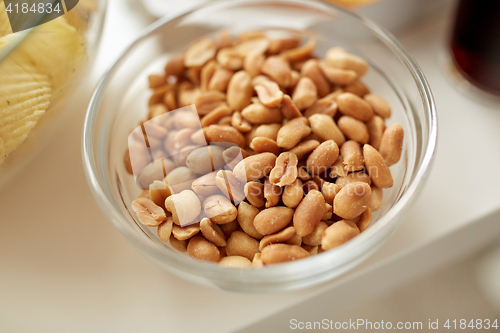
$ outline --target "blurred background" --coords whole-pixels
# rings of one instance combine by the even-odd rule
[[[324,317],[338,322],[361,318],[372,321],[422,321],[425,325],[429,320],[500,319],[500,174],[495,170],[500,161],[498,146],[500,139],[500,103],[493,91],[500,76],[492,83],[460,66],[465,56],[453,61],[457,45],[452,43],[459,0],[330,0],[366,16],[391,31],[415,59],[427,77],[437,103],[439,122],[438,153],[428,183],[401,226],[389,241],[372,257],[352,271],[330,282],[309,289],[271,295],[234,294],[193,285],[167,273],[137,252],[101,213],[88,188],[81,161],[81,129],[90,96],[99,78],[140,31],[163,15],[171,15],[205,1],[137,0],[109,0],[93,45],[89,67],[70,96],[71,117],[63,118],[64,126],[53,134],[56,138],[19,173],[7,180],[0,192],[0,332],[107,332],[111,331],[180,332],[287,332],[292,318],[302,321],[321,321]],[[500,27],[491,25],[488,31],[500,41]],[[489,6],[496,1],[483,0],[474,2]],[[500,57],[498,43],[492,54]],[[466,21],[466,30],[474,28]],[[460,331],[476,331],[472,327]]]

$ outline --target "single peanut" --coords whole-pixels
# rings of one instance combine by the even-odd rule
[[[161,207],[157,206],[154,202],[149,199],[145,198],[137,198],[132,203],[132,208],[136,214],[139,220],[143,225],[150,226],[157,226],[167,219],[165,212]]]
[[[364,97],[366,95],[370,93],[370,91],[364,84],[359,81],[355,81],[349,85],[344,87],[345,92],[353,93],[354,94],[360,97]]]
[[[236,219],[234,221],[224,224],[220,224],[219,226],[222,230],[227,238],[228,237],[234,232],[234,231],[239,230],[239,225]]]
[[[245,233],[241,231],[234,231],[231,235],[227,241],[226,247],[226,251],[229,256],[241,256],[251,260],[254,258],[255,254],[260,252],[259,249],[259,242]]]
[[[276,155],[279,155],[281,151],[281,147],[279,147],[277,143],[273,140],[265,137],[255,137],[251,142],[249,146],[256,153],[261,153],[268,152],[272,153]]]
[[[204,238],[200,236],[196,236],[191,238],[187,246],[187,251],[189,255],[193,258],[201,260],[215,262],[219,261],[220,257],[220,252],[216,245],[208,241]]]
[[[387,128],[382,136],[379,151],[381,155],[384,159],[387,166],[391,166],[399,161],[401,156],[404,136],[404,131],[401,125],[397,123],[395,123],[387,127]]]
[[[205,38],[191,45],[186,51],[184,55],[184,65],[187,67],[197,67],[202,66],[209,60],[215,57],[216,49],[216,45],[211,39]]]
[[[215,181],[216,185],[219,189],[227,198],[236,203],[241,201],[245,199],[244,188],[244,184],[239,181],[234,175],[231,171],[225,170],[218,170]]]
[[[232,115],[231,121],[231,125],[239,131],[243,133],[249,132],[252,128],[252,124],[242,117],[241,112],[237,111],[235,111]]]
[[[331,178],[340,177],[346,176],[347,174],[344,167],[342,155],[339,155],[339,156],[332,166],[330,170],[330,176]]]
[[[316,102],[318,95],[317,88],[314,82],[310,78],[306,77],[302,77],[297,84],[292,95],[292,99],[299,110],[304,110],[311,106]]]
[[[339,216],[345,219],[354,219],[360,215],[369,207],[371,200],[371,189],[368,184],[360,182],[356,182],[354,183],[346,184],[337,194],[334,199],[334,213]]]
[[[188,190],[184,190],[178,194],[174,194],[168,197],[165,202],[165,206],[168,211],[172,213],[173,220],[176,225],[184,226],[194,221],[201,212],[201,204],[198,197],[193,191]]]
[[[370,176],[363,172],[353,172],[346,175],[347,176],[340,177],[336,180],[336,184],[342,187],[343,187],[348,184],[358,182],[363,182],[369,184],[367,185],[371,185],[371,181]]]
[[[253,52],[261,53],[262,54],[266,52],[268,48],[270,43],[268,38],[264,36],[256,38],[255,38],[244,41],[236,45],[235,48],[242,56],[246,56]]]
[[[270,40],[270,44],[268,49],[268,53],[271,54],[276,54],[283,51],[295,48],[299,46],[301,41],[300,37],[293,36],[291,37]]]
[[[356,141],[350,140],[341,145],[340,152],[343,158],[344,167],[347,172],[352,172],[362,170],[364,166],[363,154],[360,145]]]
[[[266,201],[265,206],[267,208],[268,208],[276,206],[279,202],[281,198],[282,188],[276,185],[272,184],[269,180],[269,178],[266,178],[264,184],[264,197]]]
[[[294,236],[296,235],[295,228],[293,227],[288,227],[279,232],[275,234],[269,235],[262,238],[259,244],[259,250],[262,251],[266,246],[277,243],[283,243],[289,240]]]
[[[313,190],[319,191],[320,189],[319,185],[315,182],[312,180],[308,180],[310,181],[306,181],[303,185],[303,190],[304,194],[306,194]]]
[[[310,255],[308,251],[305,250],[301,247],[296,245],[280,244],[272,244],[265,247],[261,254],[261,260],[265,265],[297,260],[308,257]]]
[[[333,165],[339,155],[339,149],[336,143],[332,140],[328,140],[320,144],[309,156],[306,163],[307,167],[307,171],[311,174],[315,175],[325,174],[329,168]]]
[[[211,77],[207,87],[208,90],[214,90],[222,92],[226,92],[227,88],[232,77],[234,73],[232,70],[219,66],[217,66],[212,76]]]
[[[253,78],[261,73],[260,67],[261,68],[265,60],[265,58],[264,54],[257,52],[253,51],[246,55],[243,65],[244,70],[248,72]]]
[[[294,214],[294,210],[289,207],[274,207],[265,209],[258,213],[254,220],[254,226],[257,231],[261,234],[266,235],[272,234],[278,232],[291,222]]]
[[[197,119],[201,125],[202,127],[206,127],[210,125],[216,124],[224,117],[232,115],[233,112],[226,103],[220,105],[211,111],[207,114],[200,120]]]
[[[317,88],[318,95],[320,98],[326,96],[330,91],[330,85],[324,76],[322,71],[320,68],[318,60],[314,59],[308,59],[304,64],[301,69],[301,74],[306,77],[310,78],[314,83]]]
[[[289,153],[295,154],[297,157],[299,161],[307,156],[319,146],[319,141],[313,140],[308,140],[300,143],[291,149],[290,148]]]
[[[352,70],[347,69],[337,68],[330,66],[326,63],[320,61],[320,68],[322,72],[332,84],[339,85],[348,85],[352,83],[356,80],[358,76],[356,72]]]
[[[368,130],[366,124],[352,117],[348,116],[343,116],[338,120],[337,124],[339,128],[342,132],[348,139],[356,141],[361,144],[366,144],[369,140],[369,135]]]
[[[204,237],[209,241],[220,247],[226,246],[226,237],[224,233],[220,227],[216,224],[212,222],[209,218],[203,218],[200,223],[199,227]]]
[[[361,214],[359,219],[356,223],[357,226],[361,234],[369,225],[371,221],[372,217],[372,212],[370,208],[369,207],[366,211]]]
[[[225,105],[226,101],[226,94],[219,91],[205,91],[198,94],[191,104],[195,103],[198,114],[202,116],[209,113],[221,105]],[[184,127],[183,118],[179,119],[181,127],[180,128]]]
[[[251,83],[252,77],[246,71],[242,70],[235,73],[232,77],[229,83],[227,90],[227,102],[232,109],[238,111],[242,110],[251,103],[251,98],[253,94],[253,88]]]
[[[322,245],[321,244],[322,236],[324,231],[328,228],[328,226],[325,222],[321,221],[316,225],[316,226],[311,233],[306,236],[302,238],[302,242],[307,245],[314,246]]]
[[[350,116],[362,121],[368,121],[374,114],[370,104],[361,98],[354,94],[347,92],[339,95],[336,99],[339,109],[344,115]]]
[[[324,231],[321,243],[321,249],[326,250],[332,249],[341,245],[348,241],[360,233],[358,227],[353,222],[345,220],[340,220],[342,221],[335,222]]]
[[[245,182],[256,180],[261,178],[270,173],[275,164],[276,159],[276,155],[269,153],[263,153],[250,156],[241,161],[234,167],[233,172],[234,174],[240,181]]]
[[[366,123],[367,129],[370,137],[369,144],[373,146],[377,151],[380,147],[382,137],[386,127],[385,128],[385,123],[383,118],[379,116],[375,115],[367,122]]]
[[[371,94],[366,94],[364,97],[365,101],[369,103],[373,110],[376,114],[383,118],[389,118],[391,115],[391,109],[389,105],[386,100],[379,96]]]
[[[285,149],[290,149],[297,145],[302,139],[311,133],[311,128],[309,127],[309,123],[307,119],[303,117],[295,118],[287,122],[279,131],[277,137],[277,145]]]
[[[285,94],[283,97],[281,104],[281,113],[288,119],[292,119],[297,118],[302,116],[301,112],[293,101],[290,96]]]
[[[382,204],[383,194],[383,190],[374,185],[371,186],[372,194],[372,198],[370,204],[370,209],[373,211],[379,210]]]
[[[320,192],[316,190],[312,190],[305,196],[297,207],[293,215],[293,224],[296,230],[297,235],[302,237],[306,236],[312,232],[316,226],[321,220],[322,217],[325,212],[325,200],[323,196]]]
[[[269,178],[270,182],[281,187],[291,184],[296,180],[298,174],[297,169],[298,160],[296,155],[289,152],[285,152],[280,154],[276,160],[275,167],[271,171]]]
[[[209,196],[218,192],[219,190],[216,184],[216,176],[217,172],[212,172],[207,174],[206,174],[198,178],[192,182],[191,188],[196,194],[204,196]]]
[[[304,195],[302,187],[303,185],[302,181],[300,179],[296,179],[294,182],[289,185],[285,186],[285,188],[282,195],[282,200],[285,206],[286,206],[290,208],[294,208],[298,206]]]
[[[200,147],[192,150],[187,157],[186,161],[186,165],[189,169],[195,173],[200,174],[206,174],[218,169],[224,167],[225,163],[222,155],[225,148],[214,145],[210,146]]]
[[[234,168],[240,161],[249,156],[249,154],[246,150],[239,148],[241,147],[232,146],[224,151],[223,154],[223,158],[225,162],[229,168],[234,169]]]
[[[155,180],[149,187],[149,197],[155,204],[164,209],[165,207],[165,202],[166,198],[172,194],[172,189],[163,181],[159,181]]]
[[[184,240],[188,239],[192,237],[200,231],[200,227],[199,223],[194,223],[196,224],[192,224],[185,226],[180,226],[176,224],[174,224],[172,229],[172,233],[176,239],[180,240]]]
[[[281,111],[277,108],[270,108],[260,103],[252,103],[243,109],[241,113],[242,116],[251,123],[256,124],[269,124],[274,123],[281,122],[283,118]]]
[[[367,62],[363,59],[355,55],[349,53],[343,49],[338,47],[336,47],[328,50],[325,57],[326,59],[326,63],[332,67],[355,71],[358,76],[362,76],[367,72],[368,68]]]
[[[251,182],[246,183],[244,187],[245,196],[252,206],[259,208],[264,206],[265,202],[264,197],[264,184],[260,183],[261,182],[249,181]]]
[[[173,234],[171,234],[170,239],[170,245],[176,250],[180,252],[186,252],[189,240],[182,240],[182,241],[175,238]]]
[[[220,195],[212,195],[204,200],[203,205],[206,216],[214,222],[218,224],[224,224],[229,223],[235,220],[237,216],[237,211],[236,207],[232,204],[230,200],[224,196]]]
[[[230,142],[242,147],[245,145],[245,139],[243,135],[236,129],[234,127],[222,125],[211,125],[205,128],[204,127],[204,132],[205,136],[209,142]]]
[[[158,236],[162,242],[167,243],[168,243],[169,240],[172,232],[173,222],[173,221],[172,217],[167,217],[167,220],[163,222],[158,226],[157,231]]]
[[[342,146],[345,141],[345,137],[341,130],[335,123],[332,118],[326,114],[314,114],[309,117],[309,122],[313,133],[325,141],[329,140],[333,140],[338,146]]]
[[[384,160],[380,153],[370,145],[366,144],[363,148],[363,152],[365,163],[366,169],[372,180],[373,184],[380,188],[387,188],[393,186],[393,179],[391,173]]]
[[[283,97],[283,93],[280,88],[275,82],[271,81],[265,81],[253,86],[258,96],[261,103],[269,107],[276,107],[280,105],[282,101]]]
[[[265,74],[272,78],[279,86],[284,87],[288,87],[291,82],[291,70],[290,66],[286,60],[281,57],[275,56],[269,56],[264,62],[261,67],[261,71]]]
[[[237,217],[238,223],[244,232],[256,239],[262,239],[264,236],[258,232],[255,228],[253,223],[256,216],[259,212],[259,209],[245,202],[241,202],[238,207],[238,215]]]
[[[324,182],[322,188],[322,192],[326,202],[330,205],[333,205],[333,202],[335,197],[342,188],[340,185],[334,183]]]
[[[218,263],[218,265],[225,267],[232,268],[241,268],[250,267],[252,266],[252,262],[247,258],[240,256],[229,256],[221,259]]]
[[[316,41],[312,40],[310,40],[302,46],[281,52],[280,56],[292,62],[296,62],[304,60],[310,57],[316,45]]]
[[[243,66],[243,58],[239,52],[235,48],[231,47],[226,47],[219,50],[216,57],[218,63],[222,66],[230,70],[235,70],[233,71],[240,70]]]
[[[334,99],[332,98],[328,98],[328,96],[325,97],[321,99],[319,99],[311,106],[304,112],[304,116],[308,118],[315,114],[323,114],[328,115],[328,116],[333,118],[337,112],[338,106]]]

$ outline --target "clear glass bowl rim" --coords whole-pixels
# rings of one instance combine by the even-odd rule
[[[422,150],[424,154],[415,176],[405,192],[389,211],[367,230],[347,243],[340,247],[300,261],[294,261],[266,267],[262,269],[248,269],[244,271],[245,276],[258,280],[262,279],[286,277],[291,274],[304,272],[324,265],[329,266],[334,262],[344,258],[352,256],[353,249],[375,235],[380,233],[392,223],[397,223],[398,218],[422,187],[431,166],[435,152],[437,141],[437,117],[435,103],[429,86],[423,74],[417,64],[391,33],[372,21],[333,4],[314,0],[220,0],[206,3],[173,16],[165,16],[152,24],[140,33],[138,37],[127,47],[104,74],[97,85],[92,95],[85,119],[82,140],[82,155],[85,173],[92,193],[104,214],[123,235],[135,246],[146,253],[157,261],[165,263],[166,259],[179,266],[167,270],[175,274],[179,271],[202,271],[209,276],[224,276],[224,280],[237,280],[242,275],[241,270],[229,269],[215,265],[194,260],[188,260],[184,257],[175,254],[167,255],[156,248],[153,243],[148,244],[141,238],[125,230],[121,224],[120,220],[124,219],[120,211],[115,208],[106,195],[96,171],[104,171],[104,166],[94,164],[94,152],[96,144],[93,139],[97,116],[104,93],[113,74],[118,70],[121,63],[128,54],[132,50],[147,37],[153,34],[164,25],[172,21],[202,9],[214,6],[227,5],[235,6],[239,5],[264,3],[271,4],[282,3],[295,4],[321,10],[335,10],[356,19],[384,42],[387,47],[401,60],[413,77],[421,99],[424,111],[428,118],[427,129],[428,133],[427,144]]]

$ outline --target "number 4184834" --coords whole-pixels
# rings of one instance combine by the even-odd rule
[[[60,13],[62,9],[61,10],[60,6],[58,2],[54,8],[51,3],[37,3],[39,4],[33,3],[30,7],[28,3],[20,3],[22,4],[17,3],[12,6],[10,2],[6,9],[9,14],[13,12],[17,14],[22,13],[27,13],[31,12],[32,13],[49,13],[49,14],[53,12]]]
[[[443,326],[448,329],[468,329],[466,328],[475,329],[488,329],[492,328],[494,329],[498,329],[498,319],[496,319],[492,322],[488,319],[479,319],[467,321],[466,319],[462,319],[458,320],[456,319],[452,320],[448,319]]]

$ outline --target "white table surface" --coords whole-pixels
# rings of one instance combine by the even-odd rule
[[[84,176],[80,152],[82,123],[91,88],[102,71],[149,21],[134,1],[111,0],[103,43],[93,77],[73,104],[78,110],[49,148],[34,161],[21,176],[11,182],[0,194],[0,332],[186,332],[285,331],[290,319],[302,316],[307,320],[332,314],[467,253],[486,243],[500,232],[500,174],[497,169],[500,162],[500,105],[484,104],[463,97],[443,74],[437,56],[445,36],[447,24],[443,14],[397,35],[399,39],[415,58],[425,73],[435,95],[439,116],[439,139],[438,152],[429,181],[403,223],[393,236],[377,253],[351,272],[331,282],[305,290],[267,295],[252,295],[222,292],[191,284],[167,273],[139,254],[105,218],[94,201]]]

